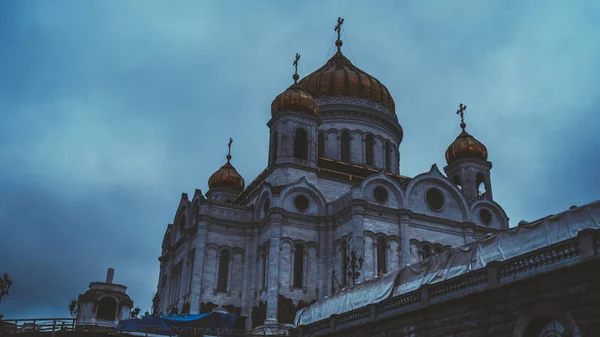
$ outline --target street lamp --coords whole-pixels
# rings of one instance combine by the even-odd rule
[[[152,301],[153,305],[152,310],[152,315],[154,316],[158,316],[159,314],[159,310],[160,298],[157,291]]]
[[[3,296],[8,294],[10,288],[12,284],[12,280],[9,277],[8,273],[5,273],[3,278],[0,278],[0,303],[1,301]]]
[[[354,286],[356,285],[356,281],[360,276],[361,275],[360,270],[362,270],[363,265],[364,261],[362,257],[357,258],[356,253],[357,252],[353,250],[350,255],[350,257],[346,256],[347,268],[347,275],[352,281]]]

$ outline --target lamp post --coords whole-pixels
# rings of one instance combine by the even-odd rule
[[[354,287],[356,285],[356,281],[360,276],[361,275],[360,270],[362,270],[363,265],[364,261],[362,257],[358,257],[358,259],[356,255],[356,251],[353,250],[350,255],[345,257],[347,266],[347,275],[352,281]]]
[[[9,277],[8,273],[5,273],[3,278],[0,278],[0,303],[1,301],[3,296],[8,294],[10,288],[12,284],[12,280]]]
[[[153,305],[152,310],[152,315],[154,316],[158,316],[159,314],[159,308],[160,298],[157,291],[152,301]]]

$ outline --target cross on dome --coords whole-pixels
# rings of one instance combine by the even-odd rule
[[[300,54],[296,53],[296,55],[295,59],[293,63],[293,65],[295,68],[295,72],[293,76],[294,82],[296,85],[299,78],[298,71],[298,63],[300,58]]]
[[[466,124],[464,121],[464,113],[467,108],[467,106],[460,103],[459,106],[459,108],[456,112],[457,115],[460,115],[461,121],[460,127],[461,127],[464,132],[466,125]]]
[[[333,30],[337,32],[337,36],[336,45],[338,49],[338,52],[341,52],[341,47],[343,44],[343,43],[340,37],[341,31],[341,25],[343,24],[344,20],[343,18],[339,17],[338,16],[337,24]]]

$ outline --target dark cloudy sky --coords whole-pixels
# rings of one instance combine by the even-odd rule
[[[167,224],[172,221],[182,191],[192,195],[195,187],[206,191],[208,176],[224,163],[228,138],[234,137],[233,163],[249,183],[267,164],[268,123],[271,100],[291,83],[293,55],[299,51],[302,77],[321,66],[331,54],[336,17],[345,16],[343,51],[355,64],[381,80],[391,90],[405,135],[401,148],[401,174],[412,176],[428,170],[434,162],[444,167],[444,151],[460,131],[455,113],[458,103],[466,103],[468,130],[487,145],[493,166],[492,180],[495,199],[506,209],[513,226],[523,219],[531,220],[599,199],[600,127],[600,1],[523,0],[491,1],[289,1],[135,1],[119,0],[27,1],[5,0],[0,2],[0,273],[10,272],[15,284],[0,305],[0,312],[8,318],[68,316],[68,301],[86,290],[90,281],[103,281],[108,267],[116,268],[115,281],[126,285],[135,303],[147,311],[156,288],[161,240]]]

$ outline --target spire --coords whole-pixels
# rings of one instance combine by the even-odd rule
[[[461,127],[464,132],[465,130],[466,124],[464,121],[464,112],[467,108],[467,106],[460,103],[459,108],[456,112],[457,115],[460,115],[461,121],[460,127]]]
[[[295,68],[295,72],[293,76],[294,82],[294,84],[297,84],[298,78],[299,80],[298,69],[298,63],[300,58],[300,54],[296,53],[295,62],[294,60],[293,65]]]
[[[231,154],[231,149],[232,143],[233,141],[231,137],[228,144],[228,154],[226,158],[227,158],[227,163],[229,163],[232,157]]]
[[[343,24],[344,20],[343,18],[339,17],[338,16],[337,24],[334,29],[337,33],[337,39],[335,43],[339,52],[341,53],[341,47],[343,44],[343,43],[340,37],[341,31],[341,25]]]

